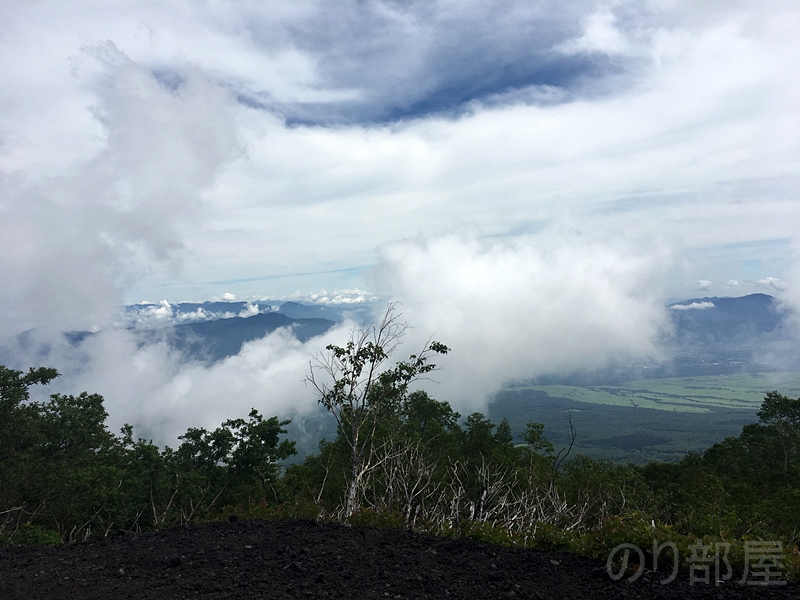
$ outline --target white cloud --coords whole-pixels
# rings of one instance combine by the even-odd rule
[[[258,305],[249,303],[246,306],[237,316],[245,318],[259,314],[261,312]]]
[[[712,282],[708,280],[698,280],[696,285],[696,289],[706,291],[704,290],[709,290],[712,286]]]
[[[615,25],[616,18],[608,7],[602,7],[584,20],[584,29],[582,35],[578,38],[570,40],[560,45],[558,49],[566,54],[601,52],[609,54],[619,54],[630,50],[630,44],[624,35]]]
[[[773,277],[766,277],[766,278],[758,280],[758,284],[766,288],[771,288],[772,290],[779,291],[786,289],[786,284],[781,280],[777,278]]]
[[[789,251],[794,259],[793,266],[787,275],[787,284],[784,289],[780,290],[778,297],[779,303],[781,307],[785,312],[791,328],[792,327],[796,340],[800,340],[800,239],[796,239]],[[795,356],[800,355],[796,350],[792,352]]]
[[[571,8],[545,3],[535,8],[503,3],[468,3],[456,12],[446,3],[403,9],[385,3],[361,10],[347,2],[336,12],[314,3],[263,10],[253,6],[178,3],[163,7],[132,2],[85,12],[50,3],[8,5],[21,33],[1,44],[4,85],[1,165],[15,176],[4,180],[6,204],[30,203],[33,195],[58,198],[82,237],[112,245],[108,266],[93,256],[94,269],[57,269],[106,297],[125,289],[128,298],[165,296],[207,298],[219,289],[217,281],[238,281],[228,291],[241,297],[362,286],[359,271],[375,263],[374,247],[398,237],[438,235],[456,225],[471,224],[489,236],[534,230],[567,214],[573,221],[635,237],[655,232],[672,238],[675,246],[700,244],[712,250],[770,237],[792,238],[800,210],[792,195],[798,184],[795,110],[800,94],[793,74],[800,66],[800,53],[793,41],[799,12],[787,4],[766,12],[738,4],[723,8],[582,3]],[[320,103],[338,110],[348,102],[330,102],[342,89],[364,89],[364,103],[381,104],[391,72],[363,67],[373,55],[413,77],[403,87],[431,95],[448,66],[469,64],[447,40],[469,38],[510,66],[527,64],[569,38],[609,52],[632,44],[637,62],[618,65],[629,77],[592,79],[589,95],[563,95],[539,104],[526,95],[528,87],[494,90],[509,102],[490,108],[471,100],[469,113],[455,120],[426,116],[389,125],[286,127],[281,115],[286,103],[316,104],[318,94],[334,94]],[[20,252],[49,225],[31,217],[3,235]],[[116,215],[115,226],[96,233],[97,201],[109,198],[112,215],[156,196],[136,213]],[[268,110],[256,110],[235,102],[233,91],[261,91],[275,101]],[[94,160],[118,165],[102,183],[86,164]],[[349,45],[329,34],[331,23],[358,33]],[[555,36],[532,45],[530,31],[551,23]],[[77,249],[73,258],[66,239],[57,253],[75,262],[90,249]],[[10,280],[25,280],[24,272],[36,269],[35,262],[9,273]],[[65,175],[42,191],[41,174]],[[183,257],[182,278],[166,267]],[[21,53],[37,68],[15,68]],[[21,304],[28,291],[19,291],[6,304]],[[245,153],[230,161],[237,139]],[[508,36],[494,35],[501,20]],[[721,279],[754,277],[732,272]]]
[[[176,319],[180,322],[186,321],[190,322],[195,321],[201,321],[210,319],[213,316],[211,315],[200,307],[195,310],[188,313],[184,313],[182,312],[176,315]]]
[[[540,236],[522,238],[510,243],[483,243],[473,236],[448,235],[431,239],[393,243],[383,247],[378,279],[386,293],[402,302],[402,312],[414,328],[406,349],[409,353],[431,336],[451,347],[451,353],[440,361],[443,370],[435,376],[443,386],[430,386],[431,394],[449,400],[458,408],[483,408],[490,394],[508,380],[595,370],[658,357],[656,340],[664,331],[666,312],[660,301],[656,283],[667,257],[655,250],[643,252],[599,240],[591,241],[575,234],[550,232]]]
[[[175,273],[182,258],[183,243],[176,227],[194,218],[202,191],[211,185],[218,170],[236,151],[237,143],[230,112],[230,98],[224,91],[210,85],[201,73],[190,73],[180,91],[164,90],[149,71],[136,64],[109,42],[87,50],[81,85],[91,90],[98,103],[84,107],[103,127],[103,143],[94,156],[51,177],[43,177],[34,163],[20,173],[7,173],[0,181],[0,256],[0,279],[14,284],[0,286],[0,334],[14,333],[35,325],[66,329],[105,325],[122,302],[121,291],[152,270]],[[94,128],[84,134],[95,137]],[[59,150],[69,153],[67,145]]]
[[[357,288],[351,289],[335,290],[330,294],[324,289],[319,292],[303,298],[311,303],[340,305],[361,304],[373,302],[379,300],[374,294]]]
[[[403,316],[412,326],[395,358],[400,359],[420,349],[430,335],[451,347],[449,355],[433,359],[441,366],[433,381],[420,382],[432,395],[449,401],[460,411],[484,410],[492,394],[506,381],[548,374],[567,374],[660,359],[657,341],[665,332],[666,312],[660,300],[657,281],[670,258],[655,246],[643,253],[640,248],[553,229],[540,235],[523,237],[513,242],[483,242],[473,234],[452,235],[388,244],[381,249],[382,262],[374,278],[386,298],[400,300]],[[134,333],[123,329],[102,331],[83,342],[79,354],[62,343],[46,359],[65,373],[57,388],[71,393],[84,388],[104,394],[113,430],[128,422],[136,427],[137,433],[171,445],[188,426],[214,427],[227,418],[242,416],[253,406],[266,415],[300,419],[315,412],[316,398],[303,384],[311,357],[330,343],[344,344],[352,324],[348,322],[303,345],[283,329],[244,346],[239,354],[209,366],[188,361],[164,342],[141,343]],[[171,317],[174,308],[167,302],[140,308],[144,317],[157,320]]]
[[[689,304],[675,304],[668,306],[672,310],[678,311],[697,310],[702,310],[711,308],[715,308],[715,304],[712,302],[705,301],[707,302],[693,302]]]
[[[228,302],[232,302],[236,300],[236,295],[229,293],[225,292],[227,293],[223,293],[221,299],[224,301]]]
[[[166,299],[161,301],[158,305],[147,306],[145,310],[141,311],[141,314],[158,318],[169,318],[173,316],[173,309],[169,302]]]
[[[215,428],[226,419],[246,416],[253,407],[267,417],[276,415],[282,418],[302,418],[316,412],[316,396],[303,384],[312,356],[331,343],[345,343],[352,323],[346,323],[317,338],[301,344],[289,330],[280,329],[263,338],[245,344],[240,353],[210,366],[187,361],[179,352],[170,349],[166,341],[145,343],[132,332],[124,329],[102,331],[86,339],[78,351],[59,338],[37,339],[48,344],[47,364],[58,368],[63,375],[47,388],[33,390],[38,394],[61,392],[74,394],[85,389],[102,394],[109,417],[108,426],[115,432],[126,422],[134,425],[136,435],[153,439],[159,444],[177,445],[177,437],[189,427]],[[26,356],[24,347],[15,349],[20,362],[36,361],[37,344],[31,344]]]

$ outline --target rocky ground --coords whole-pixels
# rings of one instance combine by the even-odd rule
[[[682,571],[674,581],[664,586],[658,581],[669,574],[647,572],[634,582],[610,580],[603,562],[574,555],[505,548],[466,539],[435,538],[401,530],[380,530],[303,521],[289,522],[241,521],[166,530],[150,534],[123,533],[74,545],[55,547],[0,547],[0,599],[24,599],[157,599],[204,598],[225,599],[306,598],[405,599],[476,598],[591,599],[620,598],[684,599],[689,598],[800,598],[798,586],[753,586],[727,582],[718,587],[704,584],[689,585],[688,574]]]

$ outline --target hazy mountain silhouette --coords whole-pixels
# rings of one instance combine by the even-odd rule
[[[785,370],[787,365],[769,365],[778,351],[786,358],[788,346],[794,348],[785,313],[775,298],[765,293],[739,297],[706,297],[670,302],[668,309],[674,333],[662,343],[672,351],[673,359],[666,364],[617,367],[595,372],[553,377],[545,375],[536,379],[541,383],[572,383],[580,385],[645,377],[697,376],[753,372],[775,369]],[[281,327],[290,327],[297,339],[303,342],[330,329],[336,323],[350,317],[361,323],[369,323],[372,309],[370,305],[328,305],[291,302],[260,301],[256,303],[219,301],[198,303],[177,303],[168,306],[172,317],[139,322],[133,328],[143,343],[164,339],[191,358],[213,362],[237,354],[245,343],[263,337]],[[10,338],[0,345],[0,359],[13,364],[14,348],[32,351],[46,364],[51,344],[38,342],[34,329]],[[95,334],[84,331],[64,332],[67,342],[76,347]],[[133,305],[125,308],[130,315],[145,314],[159,305]],[[249,312],[255,308],[263,312],[250,316],[230,316]],[[176,324],[174,320],[193,318],[201,319]]]
[[[700,343],[743,343],[773,333],[780,335],[784,333],[784,315],[774,297],[760,293],[736,298],[726,297],[706,297],[673,303],[669,306],[678,339]]]
[[[326,332],[336,323],[332,320],[317,318],[306,318],[296,319],[277,312],[270,312],[247,317],[236,317],[175,325],[169,338],[173,346],[195,358],[208,359],[214,361],[238,354],[245,343],[260,338],[282,327],[289,327],[300,342],[304,342],[313,337]]]

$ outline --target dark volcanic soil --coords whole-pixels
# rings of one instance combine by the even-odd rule
[[[142,535],[128,533],[62,547],[4,547],[0,549],[0,599],[70,599],[287,598],[470,598],[532,598],[536,599],[609,598],[681,599],[686,598],[799,598],[800,590],[795,586],[743,586],[729,582],[721,586],[698,584],[690,588],[685,572],[669,585],[658,584],[663,574],[648,572],[635,582],[611,581],[605,573],[605,563],[573,555],[504,548],[465,539],[434,538],[405,531],[324,525],[309,521],[285,522],[241,521],[230,523],[215,523]]]

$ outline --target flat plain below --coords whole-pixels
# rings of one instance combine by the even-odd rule
[[[568,445],[570,440],[570,417],[576,430],[576,439],[572,453],[621,462],[645,463],[653,460],[677,461],[689,452],[701,452],[726,437],[739,435],[743,426],[757,421],[756,414],[767,392],[774,390],[793,398],[800,397],[800,372],[768,372],[762,373],[634,380],[600,385],[521,385],[507,386],[497,394],[489,409],[489,417],[496,422],[504,417],[508,419],[519,443],[527,421],[544,422],[546,436],[559,449]]]

